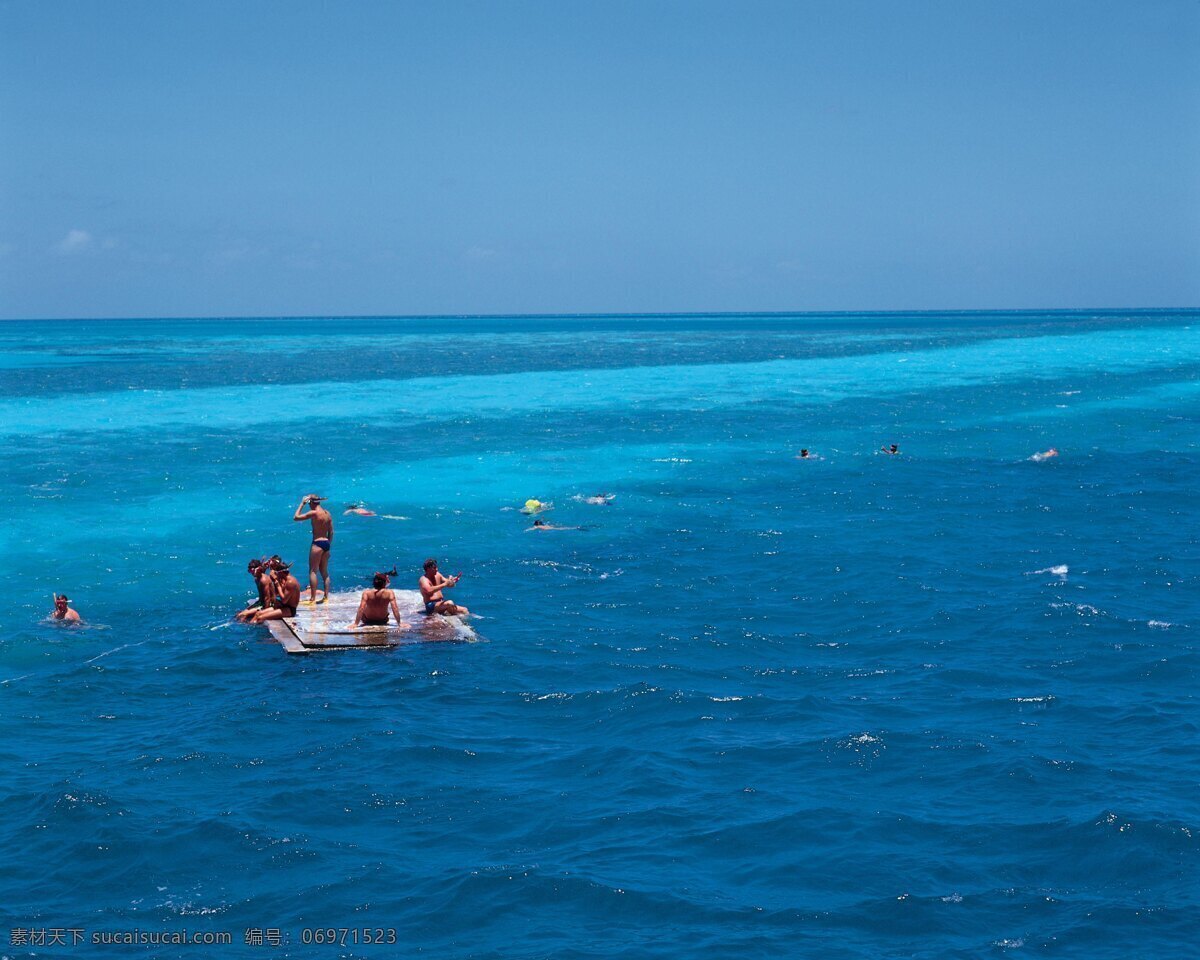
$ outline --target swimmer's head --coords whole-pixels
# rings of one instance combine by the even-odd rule
[[[388,584],[388,574],[381,572],[375,572],[373,579],[373,588],[377,590],[385,588]]]
[[[426,572],[437,569],[437,561],[433,558],[429,558],[424,561],[423,567]]]
[[[539,519],[533,520],[533,526],[538,527],[542,527],[546,526],[546,521]]]
[[[800,452],[800,457],[809,457],[809,450],[806,448],[802,448]]]
[[[327,498],[314,494],[310,494],[306,499],[309,504],[316,507]]]
[[[892,453],[898,452],[898,445],[896,444],[891,444],[890,449]]]
[[[248,572],[255,573],[263,566],[262,560],[256,558],[249,560],[247,568]]]

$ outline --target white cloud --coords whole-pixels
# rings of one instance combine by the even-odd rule
[[[472,261],[485,261],[494,259],[499,254],[496,250],[488,247],[476,246],[472,246],[465,251],[465,258]]]
[[[92,235],[86,231],[79,229],[72,229],[67,234],[57,245],[57,250],[61,253],[66,254],[78,252],[87,249],[92,243]]]

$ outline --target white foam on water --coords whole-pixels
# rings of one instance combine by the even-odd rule
[[[1065,579],[1069,572],[1069,567],[1065,564],[1061,564],[1033,571],[1026,572],[1026,575],[1035,575],[1050,574]]]

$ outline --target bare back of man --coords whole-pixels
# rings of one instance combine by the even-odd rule
[[[294,514],[294,521],[310,520],[312,529],[312,541],[309,558],[309,603],[326,602],[330,591],[330,581],[328,567],[333,535],[333,517],[321,504],[324,498],[313,494],[303,498]],[[318,587],[318,574],[323,584],[324,594],[321,601],[315,600]]]
[[[397,628],[406,628],[411,625],[402,621],[394,592],[384,588],[372,588],[363,591],[355,619],[351,626],[389,626],[389,613],[394,614]]]

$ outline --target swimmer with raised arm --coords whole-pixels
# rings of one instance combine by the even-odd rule
[[[81,618],[77,611],[76,611],[69,606],[69,598],[64,594],[54,594],[54,608],[50,615],[50,619],[69,624],[77,624],[81,622]]]
[[[327,602],[330,590],[330,580],[328,568],[333,532],[333,523],[331,513],[321,505],[324,498],[313,493],[303,498],[296,510],[293,519],[297,522],[310,519],[312,528],[312,540],[309,557],[309,604]],[[318,573],[323,581],[324,595],[320,601],[316,601],[316,594],[318,586]]]
[[[424,572],[418,583],[424,605],[425,615],[440,614],[451,616],[456,615],[469,615],[469,610],[465,607],[448,600],[443,596],[443,590],[456,586],[461,577],[461,573],[447,579],[438,570],[437,560],[431,558],[426,560],[423,566]]]
[[[388,588],[390,582],[388,573],[377,572],[373,579],[373,587],[362,592],[358,610],[350,628],[362,626],[389,626],[389,610],[395,617],[397,628],[408,629],[412,625],[402,620],[394,592]]]
[[[898,455],[900,452],[897,444],[892,443],[890,447],[886,445],[880,448],[880,452],[889,455]]]

